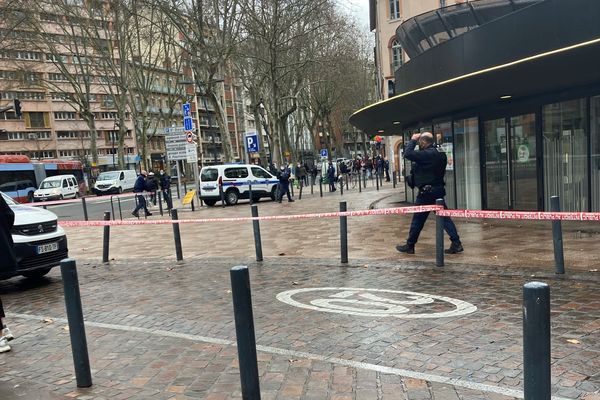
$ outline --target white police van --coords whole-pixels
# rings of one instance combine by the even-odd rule
[[[263,168],[259,166],[250,164],[228,164],[222,165],[207,166],[203,167],[200,173],[200,198],[209,206],[215,205],[217,201],[221,201],[221,190],[223,191],[224,199],[228,205],[233,205],[237,203],[239,199],[249,199],[250,195],[250,183],[252,186],[252,197],[255,202],[264,197],[269,197],[273,200],[276,200],[278,179]]]

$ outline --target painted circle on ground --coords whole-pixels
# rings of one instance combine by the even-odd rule
[[[443,296],[415,292],[381,289],[337,287],[322,287],[320,288],[306,288],[291,290],[279,293],[276,297],[279,301],[297,307],[317,311],[371,317],[390,317],[407,319],[454,317],[469,314],[476,311],[477,307],[470,303],[460,300]],[[295,300],[293,296],[302,297],[302,300]]]

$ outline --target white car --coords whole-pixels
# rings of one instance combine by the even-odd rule
[[[59,200],[67,198],[76,198],[80,196],[78,183],[74,175],[57,175],[44,179],[41,183],[39,189],[34,192],[34,201]]]
[[[220,193],[220,188],[223,192],[225,202],[229,205],[233,205],[237,203],[239,199],[249,199],[250,195],[249,189],[251,183],[253,201],[257,201],[263,197],[269,197],[275,201],[279,180],[263,168],[259,166],[250,164],[228,164],[222,165],[207,166],[203,167],[200,173],[200,198],[209,206],[213,206],[216,202],[221,200]]]
[[[68,249],[65,231],[58,225],[57,216],[53,213],[42,208],[22,205],[16,203],[8,196],[0,191],[0,193],[15,214],[15,222],[11,232],[14,243],[18,266],[16,271],[9,271],[0,269],[0,279],[7,279],[13,276],[22,275],[26,277],[35,278],[44,276],[54,267],[59,265],[62,259],[68,258]]]

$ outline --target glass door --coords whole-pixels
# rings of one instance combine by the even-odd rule
[[[534,113],[515,116],[484,121],[485,139],[485,153],[487,208],[492,209],[537,210],[537,188],[535,118]]]

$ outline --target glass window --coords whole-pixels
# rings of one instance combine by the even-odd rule
[[[390,19],[399,19],[400,17],[400,8],[399,1],[401,0],[389,0],[390,14]]]
[[[543,106],[543,134],[545,206],[546,211],[550,209],[550,196],[558,195],[560,199],[561,209],[565,211],[588,211],[588,179],[587,156],[588,143],[586,129],[586,103],[585,98],[558,103],[550,104]]]
[[[456,181],[456,208],[461,209],[481,209],[480,157],[479,146],[478,120],[477,117],[454,121],[454,153],[456,157],[454,159],[454,173]]]
[[[591,99],[591,167],[592,189],[592,198],[591,211],[596,212],[600,212],[600,96],[596,96]]]
[[[395,39],[392,43],[391,47],[392,73],[393,73],[399,68],[403,65],[403,55],[402,48],[399,42]]]
[[[228,178],[247,178],[248,176],[248,171],[246,167],[236,167],[234,168],[226,168],[224,172],[225,177]]]
[[[270,178],[272,177],[268,172],[261,168],[257,167],[252,167],[251,169],[254,176],[258,178]]]
[[[456,208],[456,201],[454,181],[455,181],[454,172],[454,158],[453,149],[452,122],[444,122],[434,125],[434,137],[436,142],[444,152],[446,154],[447,160],[445,178],[446,202],[449,208]]]
[[[202,170],[201,175],[201,181],[204,182],[209,182],[216,181],[218,178],[218,170],[215,168],[207,168]]]

